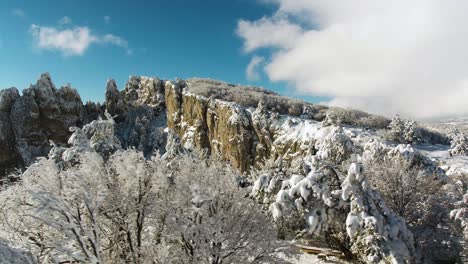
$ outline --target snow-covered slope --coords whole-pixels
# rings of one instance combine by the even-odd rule
[[[445,211],[454,209],[454,218],[465,226],[466,203],[463,202],[464,186],[457,177],[468,174],[468,158],[462,155],[466,144],[464,133],[458,133],[458,145],[449,145],[447,135],[418,127],[415,122],[396,118],[392,121],[353,110],[332,109],[282,97],[261,89],[237,86],[215,81],[198,79],[166,81],[157,78],[132,76],[123,91],[119,91],[113,79],[107,82],[105,105],[97,107],[102,118],[82,127],[73,127],[68,142],[54,141],[48,158],[57,161],[63,166],[74,166],[74,159],[81,152],[91,148],[105,158],[119,149],[136,148],[148,158],[156,154],[169,159],[181,153],[191,153],[202,159],[212,158],[226,161],[239,172],[239,186],[250,186],[252,198],[261,203],[278,225],[284,227],[282,237],[291,239],[325,240],[346,254],[367,263],[411,263],[437,261],[420,255],[431,247],[426,244],[428,240],[419,234],[430,209],[413,219],[404,218],[405,214],[394,205],[399,203],[376,184],[380,171],[374,168],[382,167],[384,173],[389,162],[396,164],[394,178],[416,171],[439,189],[430,194],[439,198],[441,189],[447,194],[436,225],[445,230],[452,228],[447,222],[448,216]],[[432,239],[441,243],[454,252],[453,241],[462,239],[458,236],[451,241]],[[405,188],[411,187],[405,178],[399,184]],[[422,196],[417,196],[418,202],[424,203]],[[461,196],[453,190],[461,188]],[[37,145],[43,147],[43,137]],[[395,188],[395,192],[405,191]],[[425,199],[432,200],[429,194]]]

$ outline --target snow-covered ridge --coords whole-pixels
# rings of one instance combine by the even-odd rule
[[[255,90],[257,95],[270,95],[274,97],[259,97],[242,105],[244,98],[229,101],[235,93],[228,94],[225,101],[220,94],[227,89],[237,89],[242,92],[238,87],[217,82],[185,80],[165,81],[157,78],[132,76],[123,91],[119,91],[113,79],[108,81],[106,89],[106,101],[103,106],[97,105],[86,116],[98,115],[103,116],[82,127],[77,123],[66,135],[67,143],[61,138],[53,140],[50,158],[63,162],[63,166],[73,166],[77,153],[85,151],[98,153],[105,158],[116,150],[134,148],[144,153],[147,159],[157,154],[170,158],[186,152],[194,154],[201,158],[214,158],[229,162],[239,173],[239,185],[246,186],[253,182],[251,196],[264,204],[265,209],[279,224],[292,219],[292,231],[308,239],[324,238],[331,235],[342,250],[368,263],[385,262],[402,263],[420,259],[420,246],[428,248],[422,234],[416,233],[427,212],[422,196],[418,197],[424,210],[417,220],[403,218],[403,211],[393,210],[394,201],[385,186],[378,186],[379,176],[401,177],[416,172],[418,180],[431,181],[449,196],[441,204],[449,204],[437,212],[452,211],[452,218],[468,229],[466,199],[452,191],[458,188],[465,192],[463,180],[457,179],[468,173],[468,161],[465,156],[468,150],[467,138],[461,131],[453,131],[448,135],[422,132],[415,122],[396,117],[390,122],[358,112],[324,108],[293,102],[289,108],[277,95]],[[55,94],[49,75],[45,75],[38,82],[38,93],[29,89],[22,98],[38,100],[42,97],[48,97],[30,118],[55,120],[52,124],[63,126],[56,118],[58,109],[63,113],[75,108],[68,104],[61,108],[51,108],[50,97],[37,94]],[[13,89],[0,93],[0,113],[19,100]],[[201,83],[210,83],[210,90],[218,93],[210,96],[194,88]],[[23,149],[40,147],[49,150],[50,146],[44,147],[38,142],[21,140]],[[385,168],[392,162],[398,172],[394,175]],[[272,107],[268,98],[283,102],[278,108]],[[435,225],[448,229],[446,221]],[[49,126],[46,135],[58,127]],[[431,189],[438,200],[441,194]],[[443,241],[453,249],[452,241]],[[62,91],[74,92],[69,86]],[[446,143],[449,136],[452,145]],[[432,197],[423,197],[430,201]]]
[[[172,117],[165,120],[166,104],[165,100],[167,88],[173,85],[186,90],[187,95],[194,94],[201,102],[202,98],[213,100],[219,105],[234,103],[247,111],[256,108],[259,102],[263,100],[265,109],[273,113],[298,117],[302,116],[319,121],[323,120],[330,110],[339,111],[327,107],[280,96],[263,88],[230,84],[218,81],[196,78],[185,80],[166,81],[155,77],[131,76],[121,92],[114,81],[109,79],[105,91],[105,100],[104,104],[88,102],[84,105],[77,91],[68,84],[59,89],[53,84],[51,76],[47,73],[43,73],[36,83],[23,91],[22,96],[15,87],[0,91],[0,142],[5,148],[0,149],[0,174],[4,174],[5,170],[30,165],[37,157],[45,156],[50,149],[48,140],[53,140],[58,144],[66,145],[70,133],[68,127],[73,126],[80,127],[103,115],[106,108],[116,119],[118,136],[124,147],[135,147],[149,153],[156,149],[162,149],[165,142],[158,142],[149,130],[144,132],[144,137],[139,136],[145,128],[154,128],[161,134],[166,122],[171,126]],[[340,110],[348,116],[341,121],[345,123],[356,120],[363,124],[374,116],[351,110]]]

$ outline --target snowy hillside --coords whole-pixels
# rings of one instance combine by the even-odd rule
[[[18,259],[17,263],[279,263],[304,259],[293,244],[329,248],[320,253],[321,257],[332,251],[339,253],[328,257],[368,263],[460,263],[467,260],[468,214],[468,139],[461,129],[435,131],[413,121],[396,117],[391,120],[354,110],[325,107],[283,97],[263,89],[233,85],[211,80],[196,79],[167,81],[156,78],[132,76],[120,92],[112,79],[107,82],[105,104],[80,108],[81,100],[74,100],[75,109],[80,115],[65,134],[61,119],[49,113],[47,119],[60,127],[36,124],[42,133],[39,141],[29,132],[9,137],[23,144],[16,155],[34,160],[23,172],[14,173],[5,178],[0,195],[0,237],[3,241],[0,254]],[[58,91],[45,74],[33,88],[56,95]],[[8,97],[0,95],[0,105],[16,105],[11,99],[25,101],[18,96]],[[58,129],[67,138],[46,138],[54,129]],[[40,100],[31,92],[27,100],[34,104]],[[38,108],[39,118],[48,106]],[[61,112],[69,104],[58,104]],[[38,150],[34,157],[26,149]],[[46,149],[47,157],[39,157]]]
[[[440,131],[444,131],[448,129],[453,126],[457,127],[457,128],[465,133],[468,133],[468,117],[459,117],[455,118],[450,118],[428,122],[424,124],[429,127]]]

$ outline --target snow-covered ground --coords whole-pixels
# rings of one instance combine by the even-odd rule
[[[458,118],[442,119],[444,120],[429,122],[425,123],[425,126],[444,132],[445,131],[450,127],[454,126],[465,133],[468,133],[468,117],[456,117]]]
[[[438,145],[425,144],[421,144],[419,145],[414,145],[415,148],[423,154],[429,157],[430,158],[436,159],[442,161],[446,161],[444,160],[450,159],[450,155],[448,151],[450,146],[437,144]]]
[[[439,164],[441,168],[445,170],[447,175],[451,175],[464,173],[468,173],[468,156],[464,156],[458,155],[451,156],[448,150],[449,150],[450,146],[446,145],[433,145],[426,144],[422,145],[415,145],[414,147],[419,151]]]
[[[446,172],[447,175],[465,174],[468,173],[468,157],[466,156],[455,156],[445,161],[445,165],[441,166]]]

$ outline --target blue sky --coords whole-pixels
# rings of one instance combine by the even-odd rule
[[[156,76],[165,79],[199,77],[218,79],[232,83],[262,86],[288,96],[315,102],[325,102],[329,105],[354,108],[391,117],[397,114],[408,118],[425,119],[468,115],[468,48],[468,17],[465,13],[468,7],[468,2],[456,0],[391,0],[326,0],[155,0],[151,1],[43,0],[0,0],[0,88],[15,86],[21,90],[34,83],[42,72],[49,72],[57,86],[69,83],[80,91],[83,100],[103,100],[106,80],[113,77],[121,90],[130,75]]]
[[[288,87],[285,82],[271,82],[263,72],[259,80],[253,81],[246,78],[246,68],[253,56],[243,51],[243,40],[235,33],[239,19],[255,20],[273,12],[276,7],[249,0],[204,0],[112,1],[66,0],[31,1],[15,0],[1,0],[0,5],[0,89],[14,86],[21,90],[34,83],[42,72],[49,72],[58,87],[67,83],[78,89],[83,100],[102,100],[104,96],[105,83],[108,78],[115,78],[121,90],[129,75],[156,76],[167,79],[197,77],[204,77],[223,80],[228,82],[261,86],[274,90],[282,94],[309,100],[320,100],[311,96],[305,97],[298,94]],[[66,51],[50,47],[51,43],[39,45],[39,30],[53,29],[55,33],[66,30],[72,30],[79,27],[88,29],[93,41],[82,50]]]

